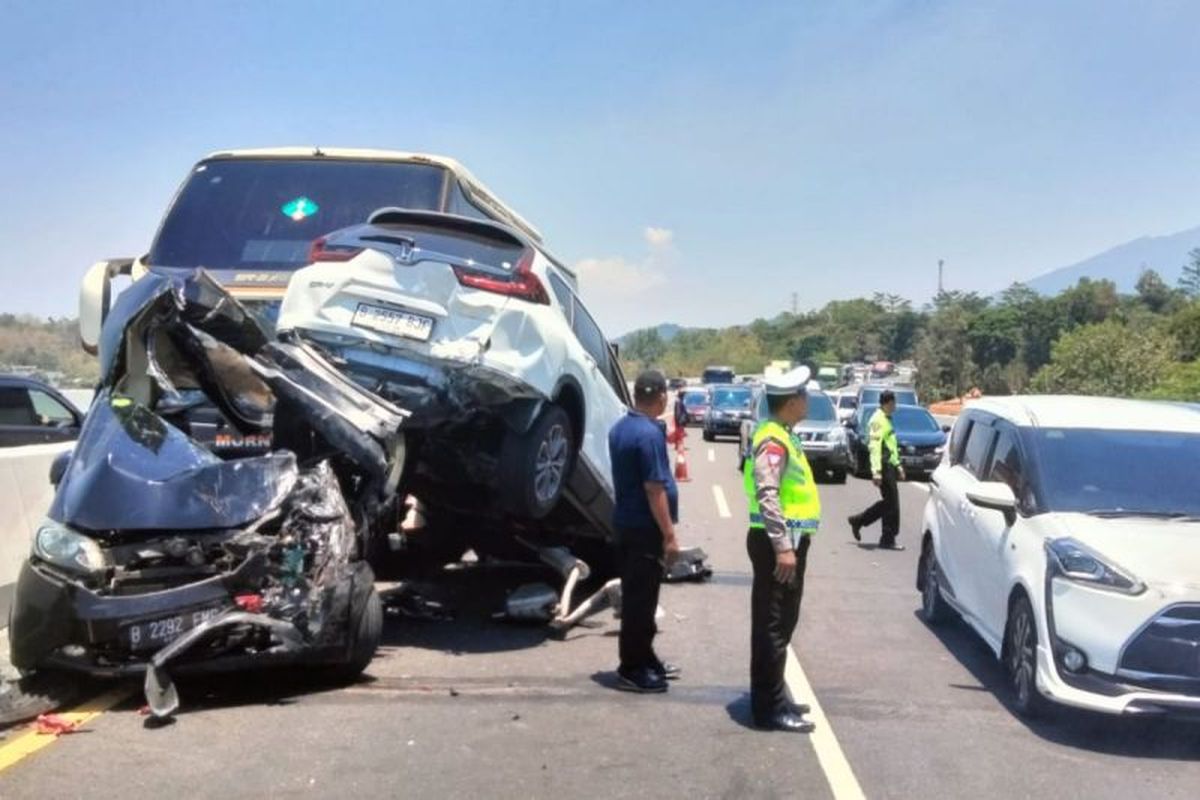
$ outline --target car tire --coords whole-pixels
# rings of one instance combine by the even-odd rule
[[[1003,651],[1004,666],[1012,692],[1012,702],[1017,713],[1024,717],[1035,718],[1042,715],[1047,710],[1048,702],[1037,689],[1037,627],[1031,603],[1022,592],[1014,597],[1010,607],[1008,623],[1006,627]]]
[[[847,473],[845,469],[833,469],[829,471],[830,481],[835,484],[842,484],[846,483],[847,477]]]
[[[561,498],[574,465],[576,456],[572,425],[566,411],[554,404],[548,404],[524,436],[509,435],[503,447],[500,462],[502,502],[508,511],[520,516],[535,520],[544,518],[555,508]]]
[[[917,585],[921,592],[922,599],[921,616],[927,624],[934,627],[940,625],[950,617],[951,609],[941,594],[940,583],[940,571],[932,541],[928,539],[923,547],[918,567]]]
[[[703,431],[703,437],[704,441],[709,442],[713,442],[715,439],[715,434],[707,430]]]
[[[356,584],[367,580],[368,589],[365,595],[354,594],[361,599],[356,603],[352,601],[350,613],[350,639],[345,661],[334,666],[329,672],[330,677],[341,682],[352,682],[369,666],[377,651],[382,639],[384,613],[381,600],[374,586],[374,575],[370,568],[364,564],[354,579]]]

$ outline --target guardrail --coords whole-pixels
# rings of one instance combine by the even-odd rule
[[[75,445],[72,441],[63,443],[43,444],[0,449],[0,507],[6,512],[0,525],[0,628],[7,627],[16,578],[23,562],[29,553],[31,541],[53,498],[54,488],[49,481],[50,464],[59,453],[69,450]]]

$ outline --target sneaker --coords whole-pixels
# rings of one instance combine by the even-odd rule
[[[906,549],[904,545],[893,542],[885,543],[881,542],[877,547],[877,549],[895,551],[903,551]]]
[[[648,668],[644,668],[632,671],[618,670],[617,689],[637,693],[665,693],[668,689],[666,678],[661,674]]]

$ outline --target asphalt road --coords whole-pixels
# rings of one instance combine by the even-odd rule
[[[823,487],[825,523],[810,554],[802,623],[792,647],[826,717],[821,739],[750,730],[747,699],[749,565],[744,551],[745,509],[732,443],[705,444],[693,432],[689,460],[693,480],[682,487],[685,543],[704,546],[717,573],[709,584],[664,586],[659,653],[684,667],[684,676],[666,696],[632,696],[612,690],[616,625],[608,611],[561,642],[541,630],[490,621],[507,588],[540,575],[472,570],[451,576],[443,598],[459,608],[453,622],[389,617],[385,646],[362,682],[348,687],[325,687],[295,673],[230,677],[183,685],[184,710],[169,727],[147,728],[136,696],[0,773],[0,797],[199,796],[642,797],[899,797],[1193,797],[1200,782],[1200,727],[1179,723],[1130,722],[1068,711],[1037,725],[1025,724],[1007,708],[1001,670],[982,643],[959,622],[935,633],[916,618],[915,544],[925,487],[902,487],[905,553],[876,552],[853,545],[843,519],[875,497],[868,482]],[[0,763],[22,732],[13,730],[0,745]]]

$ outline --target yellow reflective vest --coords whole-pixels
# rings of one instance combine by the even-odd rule
[[[887,452],[887,463],[894,467],[900,467],[899,449],[893,424],[890,418],[880,407],[873,414],[868,424],[870,469],[873,475],[881,475],[884,461],[884,447]]]
[[[748,501],[750,514],[750,528],[765,528],[758,501],[754,470],[755,455],[762,443],[769,438],[777,440],[786,447],[788,454],[786,467],[780,479],[779,494],[781,508],[793,545],[804,535],[813,535],[819,526],[821,511],[820,501],[812,471],[798,439],[781,425],[773,420],[765,420],[753,434],[750,454],[743,466],[744,487]]]

